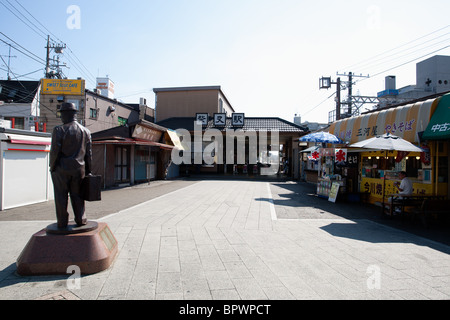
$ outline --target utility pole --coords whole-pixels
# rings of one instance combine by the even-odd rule
[[[370,76],[361,75],[357,75],[351,72],[347,73],[344,72],[344,74],[337,73],[338,76],[344,76],[348,77],[348,81],[343,82],[347,89],[348,93],[347,102],[341,103],[347,105],[347,111],[345,114],[344,118],[352,117],[359,114],[360,107],[364,104],[369,103],[375,104],[379,102],[377,97],[362,97],[353,95],[353,84],[354,86],[353,80],[355,77],[364,78],[370,78]]]
[[[46,57],[46,65],[45,74],[45,78],[50,78],[50,36],[48,35],[47,39],[47,43],[46,50],[47,48]]]
[[[341,118],[341,113],[340,115],[341,107],[341,81],[340,77],[338,77],[336,83],[335,83],[337,88],[336,95],[336,120],[340,120]]]
[[[46,50],[47,48],[46,57],[46,63],[45,78],[51,79],[52,78],[62,79],[63,77],[62,71],[61,67],[68,67],[64,64],[60,64],[59,61],[59,57],[58,55],[63,53],[63,51],[66,47],[66,44],[62,43],[63,44],[53,44],[55,43],[50,44],[50,36],[48,36],[47,39],[47,43]],[[50,59],[50,53],[52,49],[57,55],[56,58]],[[56,64],[51,64],[51,62],[55,63],[56,61]]]
[[[369,76],[357,75],[351,72],[342,74],[337,73],[338,78],[337,78],[336,82],[332,82],[331,77],[324,77],[320,78],[320,82],[319,89],[329,89],[333,83],[336,85],[336,110],[329,112],[329,122],[332,122],[351,117],[358,114],[360,109],[363,104],[369,103],[374,104],[378,103],[378,97],[371,97],[353,96],[353,81],[354,77],[358,77],[369,78]],[[346,102],[341,102],[341,89],[348,89],[348,96]],[[341,105],[347,105],[347,111],[342,112]],[[341,76],[348,77],[348,81],[341,81]]]

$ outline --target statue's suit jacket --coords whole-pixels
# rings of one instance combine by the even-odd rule
[[[50,171],[54,172],[58,166],[68,175],[81,175],[81,179],[85,177],[86,173],[91,173],[92,149],[91,134],[89,130],[75,121],[55,127],[53,131],[52,138],[52,142],[50,154]]]

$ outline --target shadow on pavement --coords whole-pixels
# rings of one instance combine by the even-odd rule
[[[350,202],[340,199],[335,203],[330,202],[326,199],[317,197],[315,190],[316,186],[308,183],[298,182],[275,182],[271,185],[287,192],[278,192],[278,197],[274,197],[273,201],[275,206],[284,206],[301,209],[302,208],[316,208],[323,212],[327,212],[342,218],[356,221],[360,219],[365,219],[428,239],[434,241],[450,246],[450,225],[449,221],[440,222],[436,221],[432,222],[428,228],[424,227],[419,221],[414,221],[410,219],[397,217],[391,218],[383,215],[380,207],[370,204],[358,202]],[[337,236],[350,237],[355,236],[355,224],[344,225],[338,224],[331,226],[325,230]],[[389,239],[377,239],[369,235],[365,235],[361,240],[373,242],[389,242]],[[260,201],[269,201],[269,199],[261,198]]]

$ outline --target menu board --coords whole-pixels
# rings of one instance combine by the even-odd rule
[[[340,184],[335,182],[335,183],[332,184],[331,189],[329,195],[329,201],[335,203],[338,195],[339,191]]]

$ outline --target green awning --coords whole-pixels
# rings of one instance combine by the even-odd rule
[[[427,128],[424,133],[422,137],[423,140],[435,140],[450,139],[450,94],[445,94],[441,99],[429,123]]]

